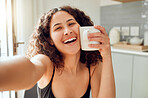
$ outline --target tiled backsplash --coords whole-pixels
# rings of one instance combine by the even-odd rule
[[[143,2],[141,1],[138,1],[134,2],[120,4],[107,6],[102,6],[100,9],[101,13],[100,11],[101,15],[100,19],[101,21],[101,25],[105,27],[107,32],[108,32],[112,29],[110,28],[116,27],[120,27],[120,29],[123,27],[127,27],[132,28],[130,27],[135,26],[139,27],[139,37],[143,37],[144,36],[144,32],[141,27],[142,22],[143,24],[143,19],[141,17],[142,5]],[[132,35],[128,34],[130,35],[126,37],[128,37]]]

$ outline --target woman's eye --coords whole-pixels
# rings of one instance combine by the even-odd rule
[[[69,26],[71,26],[75,24],[76,23],[70,23]]]
[[[62,27],[57,27],[55,30],[55,31],[58,30],[62,29]]]

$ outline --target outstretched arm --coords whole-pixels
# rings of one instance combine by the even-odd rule
[[[97,66],[95,70],[94,75],[97,79],[98,77],[99,88],[97,89],[98,93],[93,96],[96,96],[97,94],[98,98],[115,98],[115,85],[114,76],[112,62],[111,54],[110,41],[108,36],[104,28],[105,27],[99,26],[93,26],[97,29],[100,30],[101,33],[92,33],[88,35],[90,41],[97,41],[101,43],[99,44],[95,44],[89,45],[89,47],[96,48],[98,48],[101,54],[103,62],[102,60],[102,62],[100,66],[101,66],[101,71],[99,74],[100,68],[100,67]]]
[[[42,76],[46,71],[46,62],[44,63],[42,62],[43,57],[42,55],[38,55],[34,57],[30,60],[28,58],[21,56],[16,56],[12,58],[8,58],[7,60],[1,60],[0,63],[0,91],[13,90],[25,89],[29,89],[35,85],[36,83]]]

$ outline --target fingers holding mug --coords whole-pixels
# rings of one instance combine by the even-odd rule
[[[88,40],[91,41],[96,41],[104,44],[105,43],[105,39],[101,37],[89,37]]]
[[[94,28],[95,28],[99,30],[100,30],[100,32],[106,35],[107,35],[107,33],[104,27],[103,27],[99,25],[95,25]]]
[[[97,29],[101,32],[99,33],[94,33],[93,35],[93,33],[89,35],[89,40],[92,41],[97,41],[101,44],[89,44],[88,46],[92,48],[97,48],[100,52],[103,57],[109,54],[111,54],[110,44],[110,40],[106,31],[104,27],[98,25],[93,27]]]
[[[102,43],[103,44],[108,44],[109,42],[109,37],[108,36],[101,33],[102,32],[96,32],[98,33],[94,33],[88,34],[88,37],[89,41],[97,41]]]

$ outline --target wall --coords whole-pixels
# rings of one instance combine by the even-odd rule
[[[142,25],[143,21],[141,17],[142,5],[142,1],[138,1],[134,2],[126,3],[116,5],[104,6],[103,5],[100,9],[100,13],[101,15],[100,17],[101,25],[105,27],[108,33],[112,27],[117,26],[123,27],[124,26],[130,26],[128,27],[134,26],[138,26],[139,28],[139,32],[140,32],[139,36],[142,37],[144,36],[144,34],[141,28],[141,23]]]
[[[112,5],[121,4],[123,3],[111,0],[100,0],[100,6],[105,6]]]
[[[69,5],[75,7],[76,7],[82,10],[88,15],[89,15],[95,24],[100,24],[100,0],[42,0],[42,3],[41,0],[38,0],[33,2],[36,2],[37,5],[35,6],[36,10],[37,8],[36,17],[37,15],[36,22],[40,16],[45,12],[48,12],[51,8],[58,7],[64,5]]]

